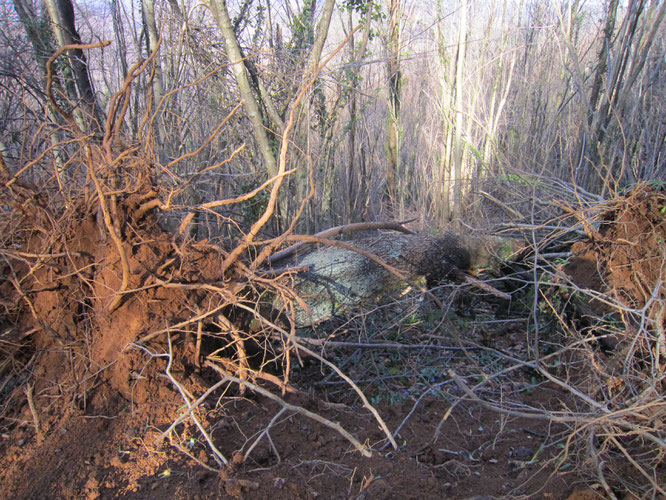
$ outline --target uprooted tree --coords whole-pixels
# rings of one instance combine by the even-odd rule
[[[30,335],[40,350],[72,340],[80,354],[69,360],[76,365],[74,398],[83,398],[103,378],[112,380],[115,387],[130,398],[130,374],[137,351],[169,358],[166,374],[177,388],[181,387],[169,370],[173,360],[172,337],[185,333],[194,346],[192,363],[219,372],[220,380],[213,388],[230,383],[240,391],[253,390],[340,432],[361,452],[369,455],[371,451],[342,427],[317,414],[286,402],[280,394],[289,389],[290,367],[294,354],[312,356],[338,370],[296,336],[294,321],[277,320],[281,312],[265,306],[278,299],[287,318],[292,317],[297,296],[291,284],[292,270],[279,273],[260,267],[282,243],[309,239],[292,233],[294,224],[278,238],[257,241],[260,231],[273,216],[281,184],[289,173],[286,167],[288,141],[298,103],[313,81],[304,83],[285,126],[277,175],[260,187],[244,195],[198,206],[174,207],[171,202],[185,186],[176,185],[167,190],[157,184],[151,142],[125,143],[124,118],[131,98],[134,79],[150,65],[150,59],[131,68],[123,90],[112,97],[102,138],[86,133],[46,88],[51,105],[67,125],[59,131],[59,141],[52,141],[47,129],[56,125],[47,123],[34,139],[46,144],[38,156],[17,169],[2,161],[0,171],[5,199],[3,220],[2,273],[7,278],[2,287],[6,297],[4,323],[32,324],[18,335]],[[245,234],[227,246],[191,241],[187,228],[198,211],[242,203],[265,189],[271,192],[265,209]],[[175,208],[187,208],[176,235],[161,228],[155,210],[166,213]],[[393,437],[375,409],[352,381],[340,373],[355,389],[395,447]],[[219,347],[203,356],[200,347],[203,333],[219,338]],[[204,436],[209,436],[195,415],[196,402],[182,392],[192,418]],[[258,366],[249,359],[249,345],[264,352],[264,363]],[[213,456],[220,465],[228,462],[226,457],[208,437]],[[267,355],[272,363],[282,367],[275,376],[264,370]],[[145,135],[151,138],[153,118],[149,113],[143,123]],[[161,167],[174,170],[190,152]],[[49,355],[67,360],[67,351],[53,350]],[[166,353],[157,354],[150,341],[167,348]],[[64,47],[48,61],[47,70],[62,51]],[[61,168],[61,158],[68,155],[67,168]],[[259,386],[259,381],[270,384],[276,391]],[[215,133],[219,132],[231,116],[226,117]],[[252,320],[256,326],[251,330],[245,327]],[[172,427],[163,436],[172,437]]]
[[[524,243],[521,239],[483,236],[456,236],[450,232],[440,236],[428,235],[402,235],[388,234],[356,240],[352,244],[313,237],[313,242],[323,243],[324,247],[312,251],[297,259],[293,287],[299,299],[292,319],[297,327],[306,326],[352,310],[366,301],[380,297],[391,290],[424,277],[429,288],[435,286],[443,280],[473,280],[472,276],[463,274],[467,270],[498,266],[517,252]],[[288,257],[289,248],[269,260],[274,264]],[[495,294],[508,299],[506,294],[493,290]],[[370,228],[369,224],[359,224],[359,228]]]
[[[160,436],[182,451],[176,430],[178,424],[188,419],[200,430],[218,467],[228,463],[231,453],[212,437],[199,413],[201,403],[210,395],[257,393],[279,405],[274,421],[285,412],[298,413],[338,432],[366,457],[374,451],[362,435],[354,435],[338,423],[289,399],[298,389],[290,384],[293,366],[308,356],[348,383],[365,409],[373,415],[386,443],[397,449],[396,435],[355,381],[327,357],[320,348],[327,340],[299,334],[298,328],[353,310],[368,300],[408,284],[417,289],[447,279],[484,286],[464,271],[508,258],[521,240],[446,233],[438,236],[385,233],[349,241],[331,240],[334,234],[300,235],[294,229],[310,198],[305,199],[283,233],[269,237],[268,225],[275,218],[281,190],[294,171],[287,166],[299,104],[313,84],[317,68],[301,85],[282,129],[276,173],[271,179],[239,196],[198,203],[184,195],[190,186],[173,172],[223,133],[238,106],[197,149],[161,164],[151,147],[156,115],[149,109],[141,122],[140,140],[133,141],[123,132],[136,78],[150,67],[150,58],[130,69],[123,89],[111,98],[103,133],[90,135],[50,93],[50,103],[61,124],[49,122],[35,132],[36,155],[23,163],[8,165],[0,155],[0,177],[3,197],[2,262],[3,326],[21,325],[14,333],[17,346],[28,337],[37,349],[71,367],[71,378],[61,384],[67,397],[84,405],[88,394],[104,381],[131,400],[133,382],[147,360],[165,360],[164,375],[182,396],[187,408]],[[621,373],[601,364],[595,331],[575,332],[559,351],[541,355],[538,334],[534,336],[531,359],[517,361],[501,351],[501,356],[516,363],[504,372],[526,367],[569,392],[582,410],[519,409],[478,395],[494,375],[472,387],[454,371],[448,373],[467,397],[496,411],[563,423],[571,429],[564,453],[586,448],[604,482],[603,461],[611,448],[631,458],[656,492],[664,490],[646,471],[663,461],[663,431],[658,424],[665,411],[662,395],[664,379],[664,302],[661,272],[657,281],[644,280],[640,272],[641,303],[628,303],[621,293],[611,301],[601,290],[594,297],[617,312],[625,328],[618,334],[628,361]],[[538,331],[540,307],[563,323],[560,307],[578,307],[584,291],[576,288],[542,250],[535,227],[530,256],[522,252],[531,280],[533,302],[528,321]],[[563,203],[561,218],[578,219],[577,226],[597,245],[608,245],[610,254],[620,253],[603,226],[598,206],[584,213]],[[205,212],[234,227],[234,235],[215,242],[191,238],[191,226]],[[173,367],[187,364],[216,377],[205,392],[195,395],[187,392]],[[247,228],[222,209],[241,206],[263,194],[265,203]],[[601,380],[601,385],[575,379],[566,358],[592,359],[595,370],[589,378]],[[625,436],[653,446],[636,461]],[[663,242],[656,237],[647,242],[658,250],[649,263],[663,267]],[[663,229],[663,205],[650,208],[650,225]],[[560,226],[561,233],[543,237],[543,242],[561,242],[572,228]],[[285,258],[284,247],[293,244],[319,245],[317,249],[300,248]],[[404,225],[363,225],[362,229],[397,229],[406,234]],[[262,433],[242,450],[247,458],[267,433]],[[200,167],[198,174],[217,167],[244,147],[240,146],[218,165]],[[604,281],[614,269],[600,269]],[[502,297],[502,293],[487,285],[485,290]],[[630,241],[625,233],[617,233],[617,240]],[[650,379],[639,378],[642,371],[650,372]],[[559,288],[565,289],[577,297],[565,296]],[[52,65],[63,48],[47,62]],[[581,200],[577,191],[569,199]],[[29,363],[18,369],[21,376]]]
[[[137,349],[157,355],[148,347],[151,341],[166,346],[172,363],[172,336],[184,333],[193,342],[192,364],[218,371],[222,378],[214,387],[231,382],[241,391],[254,390],[341,432],[361,453],[370,454],[370,450],[336,423],[288,403],[278,394],[288,389],[292,357],[303,355],[317,358],[349,382],[395,447],[394,437],[372,405],[354,383],[296,334],[296,329],[347,311],[388,289],[424,276],[433,282],[507,254],[508,240],[481,238],[388,234],[351,244],[323,238],[333,232],[313,236],[293,234],[294,223],[279,237],[259,241],[260,232],[274,214],[280,188],[289,172],[286,167],[290,133],[299,101],[313,81],[305,82],[285,126],[277,175],[248,194],[195,206],[178,206],[172,202],[185,187],[164,188],[158,184],[150,142],[126,143],[123,128],[134,79],[149,66],[150,59],[133,67],[121,92],[113,96],[102,138],[86,133],[49,92],[50,103],[67,125],[65,138],[46,146],[39,156],[16,169],[1,161],[3,191],[6,195],[3,250],[4,295],[13,298],[5,304],[7,322],[28,321],[33,340],[41,349],[70,338],[84,338],[92,358],[78,357],[81,373],[78,397],[84,397],[107,369],[114,372],[115,388],[128,393],[130,360]],[[188,228],[197,212],[242,203],[266,189],[271,192],[266,208],[244,235],[223,245],[190,240]],[[276,263],[286,252],[275,253],[285,242],[327,244],[281,270]],[[259,349],[282,369],[274,376],[252,362],[250,352]],[[159,215],[174,210],[183,213],[182,221],[173,233],[160,227]],[[367,223],[356,229],[393,229],[412,233],[398,223]],[[203,335],[219,337],[221,343],[213,352],[201,353]],[[73,168],[61,169],[60,162],[52,159],[53,171],[48,170],[49,159],[66,153]],[[223,465],[228,460],[209,440],[215,458]],[[147,114],[144,132],[152,137],[152,118]],[[162,168],[174,169],[187,153]],[[277,394],[257,384],[259,380],[275,387]],[[49,60],[49,65],[68,47],[64,47]],[[323,289],[309,286],[324,279]],[[183,392],[188,407],[196,403]],[[47,131],[36,140],[50,141]],[[193,411],[190,415],[206,436]],[[92,365],[104,368],[94,373]],[[217,128],[219,132],[232,115]],[[179,386],[167,368],[167,375]]]

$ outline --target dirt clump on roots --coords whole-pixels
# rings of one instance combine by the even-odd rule
[[[638,491],[645,486],[646,480],[654,490],[663,496],[666,472],[663,456],[663,421],[666,408],[664,402],[666,359],[666,222],[666,191],[658,187],[642,184],[620,196],[607,202],[592,217],[588,211],[577,216],[589,237],[573,245],[570,263],[564,269],[571,281],[555,279],[556,291],[552,296],[562,299],[558,319],[565,334],[568,353],[562,358],[568,367],[578,367],[565,372],[565,379],[579,391],[589,395],[601,413],[594,425],[587,430],[591,435],[588,447],[597,466],[597,474],[602,484],[631,484],[629,490]],[[620,431],[610,417],[614,412],[628,416],[622,424],[631,432]]]
[[[610,292],[619,301],[632,309],[639,309],[645,306],[648,301],[665,297],[663,285],[666,278],[666,191],[652,187],[641,186],[608,203],[601,216],[601,223],[598,231],[594,231],[591,238],[573,244],[571,262],[566,268],[566,272],[578,286],[605,293]]]
[[[122,284],[123,264],[113,241],[101,232],[94,215],[80,216],[56,238],[35,233],[5,261],[4,273],[18,286],[6,289],[9,298],[3,319],[3,347],[14,341],[22,347],[6,354],[15,363],[2,374],[13,374],[3,379],[0,452],[2,490],[0,498],[355,498],[390,498],[397,492],[406,498],[470,497],[478,494],[510,496],[539,492],[558,499],[573,489],[564,475],[553,476],[547,464],[558,454],[557,448],[542,449],[541,444],[548,437],[539,422],[520,418],[503,418],[472,403],[461,402],[452,409],[450,401],[437,395],[415,398],[393,395],[388,399],[372,389],[376,407],[392,430],[411,419],[399,436],[401,449],[380,448],[386,437],[375,420],[346,390],[335,397],[312,382],[321,379],[321,362],[305,358],[294,372],[282,401],[326,418],[362,437],[373,450],[372,458],[363,456],[335,429],[308,418],[303,411],[285,411],[283,404],[261,393],[240,391],[238,386],[224,385],[198,406],[195,413],[200,427],[187,418],[166,433],[187,409],[187,403],[210,390],[220,377],[200,362],[207,354],[231,367],[239,363],[233,342],[219,321],[190,321],[229,302],[229,288],[235,281],[220,282],[222,262],[228,254],[222,247],[206,242],[186,242],[161,228],[151,213],[135,219],[131,200],[118,200],[117,207],[127,213],[123,238],[130,275],[122,300],[111,310]],[[266,358],[281,356],[263,346],[256,347],[268,386],[285,373],[279,363],[267,367]],[[559,399],[554,388],[538,394],[524,393],[530,404],[551,404]],[[220,467],[201,429],[230,461]],[[450,367],[467,365],[463,351],[452,351]],[[221,311],[240,325],[243,317],[225,306]],[[252,292],[233,291],[242,303]],[[252,303],[261,308],[262,302],[251,296]],[[201,346],[195,341],[203,328]]]
[[[123,265],[117,248],[92,215],[81,209],[62,218],[66,221],[54,231],[31,231],[20,246],[8,245],[3,251],[3,312],[1,319],[2,389],[0,396],[0,420],[2,424],[3,490],[1,498],[32,498],[36,496],[95,497],[99,488],[136,487],[135,478],[156,472],[163,462],[148,452],[146,460],[133,461],[131,469],[122,467],[130,453],[122,451],[134,437],[154,450],[150,437],[157,427],[174,421],[174,409],[183,404],[163,375],[167,362],[132,345],[149,332],[173,328],[173,334],[180,337],[187,328],[176,327],[214,305],[212,296],[199,290],[220,277],[221,248],[204,242],[178,244],[172,235],[160,227],[152,214],[142,214],[141,219],[128,221],[122,235],[128,273],[126,292],[114,309],[109,308],[116,300],[123,281]],[[190,376],[194,366],[193,341],[179,338],[173,348],[172,370]],[[116,209],[130,219],[136,211],[140,195],[134,194],[118,199]],[[110,474],[95,474],[95,469],[121,470],[122,481],[102,480]],[[205,389],[206,384],[195,377],[187,381],[190,392]],[[200,284],[189,289],[187,283]]]
[[[36,382],[35,390],[39,391],[55,384],[66,386],[73,383],[82,394],[94,389],[102,380],[129,399],[136,396],[136,390],[142,386],[134,378],[136,352],[128,347],[143,335],[187,320],[198,307],[203,294],[177,287],[169,287],[169,282],[188,283],[210,283],[219,275],[220,261],[219,249],[205,243],[196,243],[179,248],[170,234],[161,228],[151,215],[132,227],[132,232],[124,237],[129,271],[128,290],[117,308],[111,311],[108,306],[115,300],[122,281],[122,264],[114,244],[102,233],[93,217],[88,217],[68,229],[63,244],[50,245],[50,255],[56,255],[33,266],[28,279],[22,280],[26,289],[25,302],[30,305],[20,318],[25,329],[34,330],[31,336],[35,350],[40,353],[35,369],[41,376]],[[33,250],[45,245],[44,239],[40,236],[28,241],[25,254],[36,254]],[[64,372],[70,371],[70,379],[64,378]],[[73,365],[65,360],[74,357]]]

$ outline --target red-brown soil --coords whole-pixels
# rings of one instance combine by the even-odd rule
[[[84,408],[49,407],[45,397],[35,398],[42,418],[43,438],[36,437],[27,405],[10,428],[5,427],[1,446],[3,498],[209,498],[214,497],[283,498],[464,498],[485,495],[501,497],[537,494],[544,498],[563,498],[584,484],[573,474],[553,474],[552,457],[561,450],[555,447],[539,450],[558,430],[534,420],[506,418],[473,405],[460,405],[447,420],[435,445],[429,442],[438,423],[451,405],[445,401],[425,398],[400,435],[401,450],[377,452],[369,459],[350,449],[349,444],[335,432],[298,415],[289,415],[269,432],[281,462],[264,440],[246,463],[222,469],[222,473],[210,472],[157,438],[178,415],[183,401],[165,380],[151,380],[157,370],[146,369],[142,374],[150,379],[136,384],[134,403],[110,388],[109,383],[97,389]],[[213,437],[227,457],[267,425],[279,407],[257,397],[225,402],[220,409],[206,411],[205,421],[214,428]],[[366,434],[371,444],[381,446],[383,436],[366,410],[341,406],[332,412],[319,402],[296,397],[290,401],[324,412],[353,432]],[[192,424],[178,429],[184,446],[197,459],[214,466],[204,442]],[[390,428],[395,429],[414,406],[413,400],[381,408]],[[526,395],[526,403],[550,406],[557,403],[557,392],[546,389],[539,395]],[[205,381],[193,373],[188,376],[174,369],[189,389],[202,391]]]
[[[590,239],[574,244],[572,250],[573,256],[567,268],[567,272],[580,287],[614,294],[618,300],[632,308],[641,308],[651,299],[658,299],[664,295],[663,288],[658,286],[666,274],[666,191],[645,187],[631,191],[629,194],[612,201],[602,215],[602,222],[597,232],[588,224],[588,230],[592,233]]]
[[[140,347],[135,343],[148,333],[162,331],[216,305],[204,287],[170,287],[170,283],[215,284],[220,272],[223,251],[207,243],[181,244],[149,218],[125,234],[131,272],[128,295],[114,312],[107,309],[121,285],[121,263],[112,241],[104,241],[93,219],[83,220],[63,241],[48,248],[52,258],[34,259],[1,269],[6,276],[21,277],[22,296],[5,281],[1,341],[2,366],[0,464],[1,498],[472,498],[531,496],[558,499],[574,494],[595,496],[580,474],[577,455],[564,455],[566,430],[547,421],[495,413],[472,401],[457,401],[462,392],[444,373],[451,368],[475,384],[489,365],[480,352],[436,351],[426,357],[402,356],[388,372],[387,379],[397,371],[401,385],[370,382],[364,386],[392,431],[410,416],[397,438],[399,450],[384,446],[386,440],[377,423],[348,387],[340,393],[338,379],[325,380],[319,362],[305,358],[290,380],[296,391],[284,399],[338,423],[374,450],[371,458],[365,458],[337,432],[295,412],[285,411],[245,461],[241,457],[281,409],[275,402],[249,392],[240,395],[235,388],[213,393],[197,411],[198,417],[230,464],[220,468],[202,436],[190,419],[176,427],[177,449],[160,436],[184,411],[184,400],[166,374],[168,348],[166,331]],[[600,239],[574,248],[576,256],[569,270],[581,286],[599,288],[605,283],[636,308],[652,297],[655,271],[663,267],[665,196],[654,194],[635,206],[615,208],[614,221],[600,232]],[[562,410],[571,402],[562,389],[539,380],[527,369],[512,372],[511,380],[499,379],[491,390],[529,407]],[[219,379],[214,372],[197,367],[191,326],[172,329],[171,375],[196,399]],[[524,322],[518,321],[492,330],[492,345],[507,352],[525,350]],[[344,370],[362,379],[360,366],[388,363],[388,356],[347,350],[335,356],[356,356]],[[429,386],[416,376],[425,358],[439,390],[419,399]],[[489,332],[460,319],[459,329],[480,343]],[[24,254],[39,255],[44,245],[44,235],[27,240]],[[28,383],[33,387],[35,411],[40,421],[38,433],[25,388]],[[426,338],[429,332],[416,326],[401,333]],[[446,415],[437,440],[433,442],[434,431]],[[635,223],[638,211],[648,222]]]

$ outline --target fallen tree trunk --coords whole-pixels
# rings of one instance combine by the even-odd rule
[[[308,308],[296,307],[294,320],[297,327],[308,326],[349,311],[367,300],[393,290],[421,277],[425,277],[430,287],[462,271],[492,266],[505,260],[521,246],[521,240],[497,237],[456,236],[450,233],[440,235],[401,235],[389,234],[358,240],[347,244],[336,242],[336,246],[322,246],[297,260],[294,265],[306,270],[295,275],[294,289]]]

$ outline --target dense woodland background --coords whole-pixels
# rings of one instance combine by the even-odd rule
[[[391,0],[0,0],[0,460],[0,480],[12,497],[58,496],[69,487],[117,494],[144,459],[152,464],[146,480],[175,457],[131,440],[149,431],[214,475],[223,487],[263,489],[270,498],[306,457],[347,461],[349,474],[318,474],[330,492],[365,490],[390,461],[384,447],[411,458],[387,477],[390,492],[405,478],[426,489],[409,467],[429,464],[437,494],[461,479],[445,465],[459,462],[480,494],[529,495],[499,478],[537,464],[556,492],[565,468],[588,475],[609,498],[665,496],[666,276],[666,3],[662,0],[597,1]],[[349,273],[358,283],[370,257],[401,284],[372,292],[370,301],[352,315],[299,331],[298,307],[307,311],[298,280],[317,268],[274,259],[288,243],[325,243],[323,263],[338,262],[327,253],[344,249],[362,264]],[[320,231],[352,222],[411,220],[420,237],[376,236],[371,242],[429,241],[433,246],[412,245],[424,265],[373,244],[332,240],[338,233]],[[432,236],[451,229],[478,242],[491,230],[521,247],[499,270],[489,265],[472,277],[470,260],[450,251],[464,238]],[[220,472],[262,453],[263,480],[240,481]],[[510,417],[528,420],[540,431],[523,438],[524,455],[506,423]],[[482,429],[472,413],[482,406],[494,431],[472,446],[468,438]],[[342,449],[314,436],[302,419],[346,441]],[[474,457],[502,435],[505,447],[484,464]],[[78,424],[92,415],[114,415],[101,428]],[[476,467],[492,471],[498,485],[474,480]],[[404,440],[400,433],[408,419],[420,430]],[[422,280],[416,282],[396,268],[406,262]],[[144,480],[148,498],[174,496],[157,490]],[[344,285],[336,269],[322,283]],[[398,224],[381,222],[370,226],[410,231]],[[449,439],[457,432],[462,438],[459,453]],[[471,496],[460,488],[439,496]],[[342,289],[353,298],[360,289],[352,284]],[[253,408],[235,412],[237,399]],[[391,407],[387,424],[377,410]],[[247,392],[267,398],[255,405]],[[265,436],[272,448],[256,447]],[[546,486],[535,474],[536,491]]]
[[[84,174],[68,164],[73,146],[63,142],[65,121],[45,95],[48,82],[58,105],[75,120],[82,132],[102,136],[108,116],[118,112],[111,99],[131,80],[133,95],[127,99],[115,132],[122,136],[121,148],[137,148],[153,165],[154,180],[176,226],[181,219],[177,207],[200,207],[195,219],[199,238],[238,234],[262,212],[269,196],[264,192],[235,208],[207,207],[206,203],[247,193],[278,173],[283,136],[293,145],[286,152],[286,169],[290,171],[282,188],[274,231],[285,227],[311,192],[297,229],[310,233],[345,222],[418,216],[426,226],[440,227],[451,220],[539,221],[541,208],[555,197],[592,201],[642,179],[664,179],[666,137],[664,20],[666,4],[656,1],[442,1],[281,1],[97,0],[2,0],[1,5],[0,135],[3,164],[12,175],[28,160],[43,155],[43,187],[83,185]],[[48,60],[60,45],[98,43],[95,48],[64,50],[48,70]],[[136,70],[143,60],[149,62],[148,71]]]

